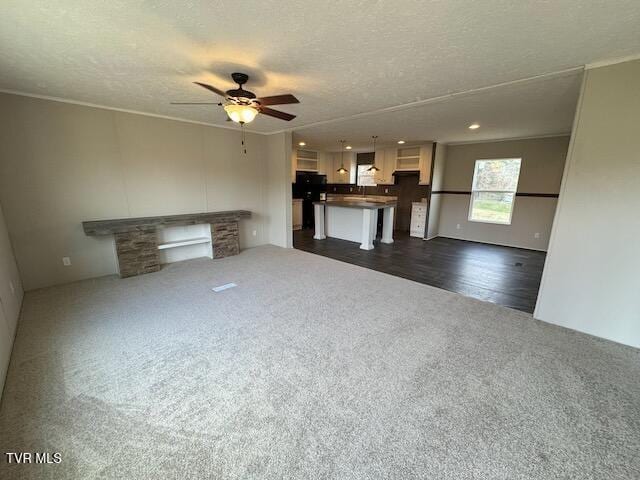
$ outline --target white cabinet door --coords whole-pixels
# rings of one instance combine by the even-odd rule
[[[382,177],[383,181],[382,184],[389,185],[393,185],[395,182],[395,178],[393,174],[396,169],[396,164],[397,150],[394,148],[388,148],[381,151],[383,152]]]
[[[317,152],[318,158],[318,174],[322,174],[326,175],[327,171],[327,154],[323,152]]]
[[[376,176],[376,183],[380,185],[390,185],[394,183],[394,179],[392,175],[393,171],[391,167],[392,159],[386,154],[386,150],[382,149],[375,152],[375,161],[376,167],[380,169]]]
[[[357,157],[355,152],[345,152],[345,167],[348,171],[348,174],[345,175],[346,179],[345,183],[357,183]]]
[[[334,177],[333,158],[333,154],[329,152],[323,153],[324,159],[325,168],[325,172],[327,184],[334,183]]]
[[[374,152],[374,162],[375,166],[379,169],[375,174],[374,179],[378,185],[385,184],[384,171],[384,150],[379,150]]]
[[[431,178],[431,170],[432,154],[433,144],[427,144],[420,147],[420,155],[419,168],[420,172],[419,185],[426,185],[430,184]]]

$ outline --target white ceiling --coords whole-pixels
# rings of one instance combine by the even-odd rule
[[[496,87],[479,92],[456,95],[444,99],[426,102],[413,107],[407,107],[309,126],[298,129],[294,132],[294,142],[305,141],[307,148],[332,151],[341,150],[338,140],[343,139],[356,151],[372,151],[372,135],[378,135],[377,145],[396,145],[398,140],[405,140],[407,145],[429,141],[436,141],[444,143],[481,141],[490,139],[521,138],[570,133],[582,78],[582,69],[561,75]],[[480,129],[470,130],[468,125],[478,122]]]
[[[308,125],[563,70],[597,61],[640,53],[640,2],[633,0],[586,2],[582,0],[528,1],[499,0],[480,2],[461,0],[435,1],[356,1],[327,3],[315,0],[273,1],[162,0],[139,2],[120,0],[88,2],[84,0],[3,0],[0,18],[0,89],[48,96],[228,126],[219,106],[170,106],[169,101],[209,101],[217,98],[190,82],[203,80],[226,90],[233,86],[228,76],[233,71],[245,71],[253,77],[247,87],[261,96],[292,92],[303,103],[280,108],[299,116],[290,123],[259,116],[250,129],[266,133]],[[368,136],[375,127],[379,135],[417,137],[444,141],[459,138],[448,124],[458,130],[471,119],[485,123],[476,138],[490,135],[519,136],[555,133],[568,130],[577,91],[577,78],[551,75],[548,80],[504,87],[411,108],[404,115],[389,111],[368,126],[361,115],[356,122],[343,122],[341,129],[321,124],[300,132],[329,140],[329,133],[334,138]]]

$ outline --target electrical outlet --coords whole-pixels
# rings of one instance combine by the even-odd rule
[[[351,186],[349,190],[351,193],[353,190],[353,189]]]
[[[389,189],[387,188],[384,189],[384,190],[387,195],[389,193]]]
[[[540,234],[541,233],[538,232],[534,233],[534,237],[535,239],[539,239],[540,238]]]
[[[256,230],[252,230],[252,234],[254,237],[257,236],[257,232]]]
[[[70,257],[63,257],[62,260],[63,265],[66,266],[70,266],[71,264],[71,262]]]
[[[457,224],[456,227],[456,229],[459,229],[457,230],[461,229],[461,224]]]

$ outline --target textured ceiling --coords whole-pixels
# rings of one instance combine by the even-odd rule
[[[479,92],[458,95],[409,108],[394,109],[297,129],[294,133],[294,142],[305,141],[308,148],[335,151],[341,149],[338,140],[344,139],[357,151],[372,151],[372,135],[378,135],[377,145],[395,145],[398,140],[405,140],[407,145],[428,141],[436,141],[445,143],[481,141],[494,139],[517,138],[570,133],[582,78],[582,70],[573,72],[548,78],[501,86]],[[470,130],[468,125],[478,122],[480,129]]]
[[[375,1],[323,2],[315,0],[279,1],[252,0],[239,2],[202,0],[111,1],[61,0],[3,0],[0,18],[0,89],[31,93],[227,126],[223,112],[216,106],[170,106],[169,101],[209,101],[216,97],[190,83],[198,79],[226,89],[233,86],[228,76],[233,71],[245,71],[253,77],[247,87],[262,96],[291,92],[301,100],[302,104],[281,107],[299,117],[290,123],[260,116],[251,126],[254,131],[269,132],[302,126],[557,71],[605,59],[640,53],[640,2],[622,0],[594,2],[579,0],[541,1]],[[522,105],[533,108],[539,118],[553,122],[534,101],[523,100]],[[522,92],[540,96],[540,87]],[[558,128],[566,130],[567,122],[557,121]],[[556,112],[565,119],[569,111]]]

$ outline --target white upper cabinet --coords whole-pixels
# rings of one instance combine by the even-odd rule
[[[393,185],[395,181],[393,174],[395,170],[396,160],[396,150],[392,148],[390,149],[380,149],[375,152],[375,165],[380,169],[376,176],[376,183],[382,185]]]
[[[301,149],[296,149],[296,156],[295,154],[296,162],[296,171],[318,172],[318,154],[319,152],[311,150]]]
[[[327,153],[323,152],[317,152],[318,157],[317,158],[317,173],[326,175],[328,170],[327,163]]]
[[[292,152],[292,182],[295,183],[296,177],[296,171],[302,171],[321,174],[327,174],[330,169],[331,163],[331,154],[319,151],[304,149],[298,149],[294,148]]]
[[[403,146],[396,149],[396,170],[401,171],[411,171],[419,169],[420,159],[420,146]]]
[[[432,143],[420,146],[419,164],[420,177],[419,182],[420,185],[426,185],[430,184],[431,180],[431,167],[432,159],[433,145]]]
[[[376,175],[376,183],[382,185],[393,185],[395,182],[394,171],[420,171],[419,185],[428,185],[430,181],[433,144],[429,143],[424,145],[395,147],[380,149],[375,152],[375,164],[380,170]],[[357,168],[356,153],[348,151],[343,152],[344,167],[349,173],[342,174],[336,173],[341,165],[341,152],[325,152],[303,149],[292,149],[292,182],[295,182],[296,171],[304,171],[326,175],[328,184],[343,184],[356,183]]]
[[[327,152],[323,155],[325,155],[325,163],[326,179],[328,184],[335,183],[335,179],[334,174],[335,174],[334,163],[334,153]]]
[[[376,183],[383,185],[392,185],[396,182],[393,173],[396,171],[419,171],[419,184],[427,186],[430,182],[430,176],[433,145],[430,143],[416,146],[407,146],[387,148],[376,151],[375,156],[376,165],[380,170],[376,177]]]

